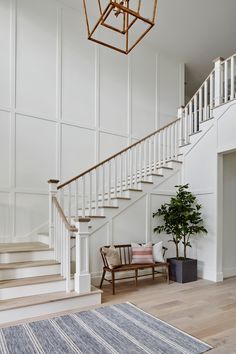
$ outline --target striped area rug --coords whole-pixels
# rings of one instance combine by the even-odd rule
[[[0,330],[0,354],[30,354],[34,353],[41,354],[47,353],[54,354],[76,353],[95,354],[105,354],[109,353],[118,354],[141,354],[145,353],[162,354],[197,354],[204,353],[213,348],[205,343],[150,315],[140,309],[129,303],[120,304],[53,318],[12,327],[4,328]]]

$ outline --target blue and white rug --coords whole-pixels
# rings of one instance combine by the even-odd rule
[[[117,354],[141,354],[145,353],[162,354],[197,354],[204,353],[213,348],[201,341],[152,316],[146,313],[140,309],[129,303],[120,304],[53,318],[12,327],[4,328],[0,330],[0,353],[3,354],[69,354],[75,353],[92,354],[106,354],[110,353]]]

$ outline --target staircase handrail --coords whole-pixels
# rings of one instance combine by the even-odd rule
[[[156,130],[152,133],[148,135],[134,143],[116,153],[106,159],[105,159],[97,164],[78,175],[65,182],[57,187],[58,191],[59,190],[69,184],[82,177],[92,171],[96,169],[109,161],[124,153],[148,139],[158,133],[176,123],[181,119],[178,118],[164,126],[163,127]]]
[[[56,196],[52,197],[52,202],[55,207],[58,211],[60,215],[61,219],[65,226],[67,230],[67,231],[72,232],[78,232],[78,229],[74,226],[69,224],[69,223],[56,197],[54,197]]]

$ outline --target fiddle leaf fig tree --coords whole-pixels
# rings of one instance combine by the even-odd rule
[[[203,221],[201,211],[202,206],[198,203],[196,197],[188,190],[190,185],[186,184],[187,185],[182,185],[174,186],[177,188],[176,195],[170,199],[170,202],[164,204],[158,209],[156,213],[153,213],[153,217],[161,218],[163,222],[162,224],[155,227],[153,232],[160,233],[164,232],[173,236],[169,241],[175,243],[176,253],[176,258],[180,260],[179,249],[179,245],[181,241],[183,245],[184,255],[183,259],[187,259],[187,248],[192,247],[190,241],[190,237],[194,235],[207,233],[207,231],[203,225]]]

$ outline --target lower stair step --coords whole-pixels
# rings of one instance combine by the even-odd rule
[[[7,263],[5,264],[1,263],[0,266],[0,280],[8,280],[13,279],[26,278],[38,276],[51,275],[59,274],[60,270],[60,263],[54,260],[44,260],[42,261],[29,261],[25,262]]]
[[[63,311],[78,310],[83,308],[102,304],[101,303],[101,297],[102,291],[94,287],[91,287],[91,291],[87,293],[79,294],[75,292],[65,293],[67,292],[56,292],[46,295],[48,296],[42,295],[28,296],[4,301],[0,301],[0,310],[1,314],[0,319],[0,325],[12,324],[12,322],[22,321],[22,320],[35,318],[40,319],[40,317],[45,316],[52,314],[58,314]]]
[[[27,278],[8,280],[0,281],[0,300],[4,300],[13,299],[21,297],[28,296],[43,294],[47,294],[58,291],[65,291],[65,280],[62,276],[58,275],[48,275],[46,276],[40,276]]]

